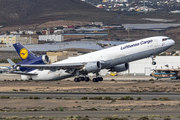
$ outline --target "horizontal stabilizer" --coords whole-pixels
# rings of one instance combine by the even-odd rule
[[[9,73],[15,74],[26,75],[39,75],[34,73],[21,72],[17,71],[13,71]]]
[[[32,65],[27,64],[23,64],[19,65],[17,63],[17,66],[22,67],[32,68],[43,69],[41,68],[46,69],[54,69],[52,68],[66,69],[70,68],[71,69],[80,69],[85,65],[82,63],[68,63],[66,64],[57,64],[43,65],[32,64]]]
[[[7,60],[11,66],[17,65],[10,59],[7,59]]]

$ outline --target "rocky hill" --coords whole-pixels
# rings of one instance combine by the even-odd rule
[[[39,23],[46,22],[52,20],[75,20],[94,21],[106,21],[112,19],[116,15],[113,13],[98,9],[86,3],[79,0],[0,0],[0,25],[3,24],[8,25],[20,23],[23,24]]]

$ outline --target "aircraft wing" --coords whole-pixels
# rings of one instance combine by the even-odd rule
[[[62,64],[53,64],[45,65],[31,64],[22,64],[18,65],[18,64],[15,66],[24,67],[30,68],[43,69],[81,69],[84,65],[84,63],[66,63]]]

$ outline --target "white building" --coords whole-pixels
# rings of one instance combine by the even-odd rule
[[[25,31],[25,34],[32,34],[30,35],[34,34],[34,32],[29,30],[30,31]]]
[[[126,74],[129,73],[129,74],[144,75],[150,75],[150,74],[153,70],[154,69],[168,69],[173,68],[175,69],[180,68],[180,56],[156,56],[155,60],[156,64],[157,65],[152,65],[152,58],[147,58],[139,60],[132,62],[129,63],[129,70],[122,73]]]
[[[39,41],[51,41],[62,42],[63,40],[63,36],[61,35],[39,35]]]

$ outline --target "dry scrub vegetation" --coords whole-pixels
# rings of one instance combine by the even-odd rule
[[[24,81],[12,80],[14,81],[4,80],[6,81],[1,81],[0,84],[1,84],[0,91],[28,91],[47,92],[174,92],[179,93],[180,91],[180,82],[178,81],[141,81],[137,80],[133,81],[116,81],[118,80],[110,81],[106,81],[95,83],[91,82],[93,81],[88,82],[84,82],[76,83],[73,81],[55,81],[47,82],[38,81],[40,82],[34,81]]]

